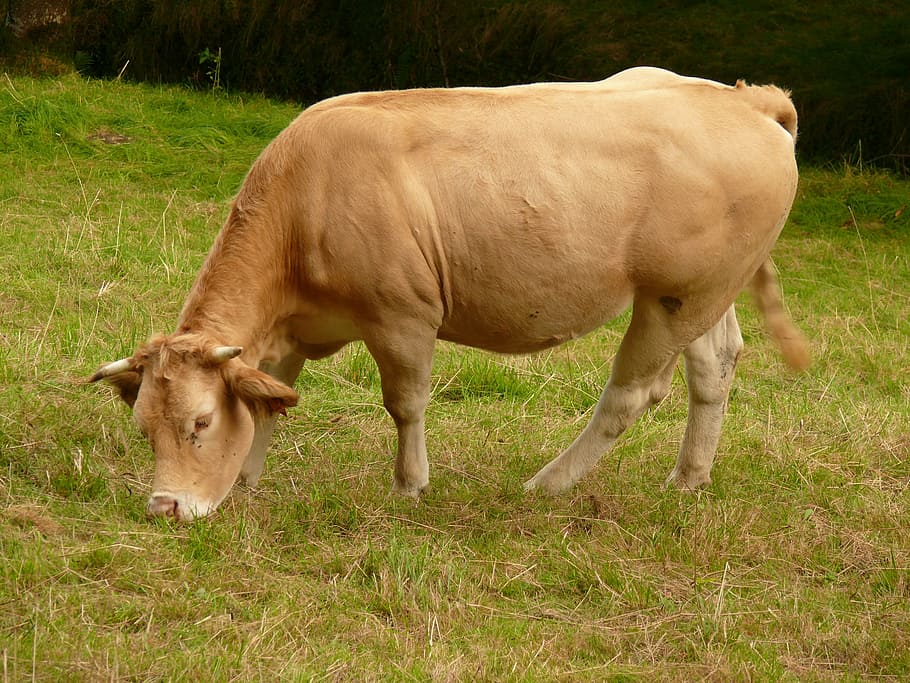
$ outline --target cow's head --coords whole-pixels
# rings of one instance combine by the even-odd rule
[[[147,509],[148,516],[167,516],[187,521],[211,513],[227,495],[238,476],[253,441],[255,421],[295,405],[298,397],[294,390],[264,373],[247,365],[239,357],[241,347],[219,346],[196,334],[178,334],[154,339],[138,349],[134,356],[103,366],[89,381],[104,379],[115,387],[124,401],[132,407],[136,423],[149,440],[155,457],[155,473]]]

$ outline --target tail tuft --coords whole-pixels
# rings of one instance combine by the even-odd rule
[[[812,360],[808,342],[803,334],[791,323],[787,321],[785,326],[778,327],[772,334],[779,347],[785,362],[791,369],[797,372],[803,372],[811,366]]]

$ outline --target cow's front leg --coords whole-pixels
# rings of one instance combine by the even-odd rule
[[[256,419],[254,436],[252,444],[240,472],[240,480],[251,488],[256,486],[263,470],[265,456],[277,419],[277,415]],[[260,369],[283,382],[289,386],[293,386],[303,366],[305,357],[292,352],[278,363],[261,365]]]
[[[369,331],[364,337],[367,347],[376,361],[380,374],[384,405],[396,424],[398,439],[397,453],[394,470],[393,492],[416,499],[429,483],[429,469],[425,439],[425,410],[429,400],[432,358],[437,330],[419,321],[397,320],[392,323]]]
[[[242,466],[239,477],[241,482],[252,488],[256,486],[263,470],[265,456],[276,422],[276,415],[256,420],[254,436],[250,450]]]
[[[689,399],[688,422],[675,467],[666,483],[687,491],[710,483],[710,474],[719,438],[727,400],[733,380],[736,363],[743,346],[743,342],[733,306],[731,306],[717,324],[687,347],[684,353]]]

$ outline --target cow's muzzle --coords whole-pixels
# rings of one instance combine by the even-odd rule
[[[167,517],[179,519],[178,512],[178,501],[171,496],[158,494],[151,497],[147,505],[146,513],[149,518],[160,517]]]

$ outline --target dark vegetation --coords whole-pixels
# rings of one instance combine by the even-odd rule
[[[802,119],[800,154],[812,161],[840,159],[888,166],[906,172],[910,163],[910,94],[910,3],[901,1],[781,2],[669,2],[657,0],[567,1],[529,0],[311,0],[289,3],[259,0],[72,0],[68,30],[55,30],[58,48],[85,74],[97,77],[192,84],[199,87],[251,91],[307,104],[332,95],[359,90],[431,86],[496,85],[544,80],[596,80],[632,65],[649,64],[728,82],[741,77],[753,82],[773,82],[793,90]],[[0,45],[7,58],[18,42],[6,36]]]

